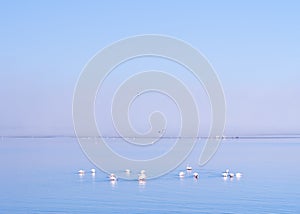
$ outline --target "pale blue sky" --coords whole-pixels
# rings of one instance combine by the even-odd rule
[[[117,40],[139,34],[163,34],[185,40],[204,54],[209,60],[218,74],[224,89],[227,105],[227,119],[225,135],[254,134],[291,134],[300,133],[300,30],[300,3],[296,1],[250,1],[246,3],[238,1],[162,1],[155,1],[89,1],[85,2],[81,1],[12,1],[2,2],[0,9],[0,81],[0,135],[22,135],[73,134],[72,113],[72,100],[75,84],[83,67],[96,52]]]

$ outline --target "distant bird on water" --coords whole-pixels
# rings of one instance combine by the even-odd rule
[[[194,174],[193,172],[193,177],[196,179],[198,179],[199,175],[196,171]]]
[[[179,171],[179,177],[182,178],[186,175],[185,174],[182,170],[180,173]]]
[[[81,170],[78,171],[79,176],[80,175],[84,175],[85,173],[85,171],[81,169]]]
[[[117,179],[116,175],[114,174],[110,174],[109,179],[111,181],[116,181]]]

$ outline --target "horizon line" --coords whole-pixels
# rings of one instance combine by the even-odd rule
[[[215,139],[224,139],[222,140],[231,139],[260,139],[258,138],[264,139],[295,138],[300,138],[300,134],[258,134],[254,135],[232,135],[224,136],[226,135],[213,137],[205,136],[190,137],[188,136],[183,137],[177,136],[163,136],[158,138],[173,139],[177,139],[179,138],[188,139],[192,138],[199,139],[210,139],[208,138]],[[66,135],[2,135],[1,138],[109,138],[116,139],[114,138],[121,139],[128,139],[145,138],[143,139],[149,138],[149,139],[153,138],[157,138],[158,137],[140,137],[128,136],[124,137],[120,136],[86,136]]]

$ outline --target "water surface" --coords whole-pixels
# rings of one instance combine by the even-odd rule
[[[85,157],[75,138],[2,138],[0,145],[1,180],[0,213],[155,213],[189,213],[193,212],[202,213],[300,213],[300,172],[299,168],[300,158],[300,139],[235,139],[223,141],[218,151],[208,164],[203,167],[196,165],[203,145],[203,141],[199,141],[188,159],[179,167],[166,175],[156,179],[146,181],[146,183],[140,184],[136,181],[118,180],[115,184],[108,181],[107,175],[98,169],[95,176],[89,173],[79,176],[76,172],[80,169],[89,170],[96,167]],[[184,170],[187,164],[193,165],[193,171],[197,171],[201,175],[197,181],[189,174],[183,179],[179,179],[178,172]],[[219,174],[227,168],[234,172],[243,172],[243,177],[239,180],[235,178],[224,180]],[[130,150],[128,154],[134,155]]]

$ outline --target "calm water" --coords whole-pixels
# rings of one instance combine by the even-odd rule
[[[1,168],[0,197],[0,213],[166,213],[170,212],[183,213],[195,212],[200,213],[300,213],[300,139],[264,139],[242,140],[227,140],[223,142],[217,153],[209,163],[201,168],[196,164],[203,142],[198,142],[196,147],[188,159],[179,167],[165,176],[152,180],[147,180],[145,184],[140,184],[136,181],[119,180],[115,183],[108,182],[107,175],[98,170],[94,178],[89,172],[82,177],[75,173],[80,169],[89,170],[94,167],[84,155],[75,139],[71,138],[27,139],[23,138],[3,138],[0,142],[0,164]],[[193,166],[193,171],[199,172],[200,178],[195,181],[190,174],[183,179],[178,178],[178,172],[184,169],[188,162]],[[244,176],[239,180],[235,178],[224,180],[219,174],[226,169],[242,172]]]

